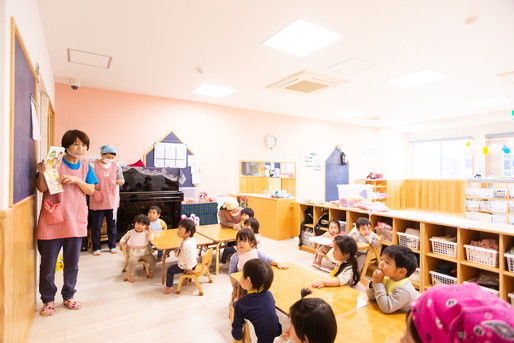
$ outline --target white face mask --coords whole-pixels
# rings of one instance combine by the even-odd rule
[[[114,163],[114,159],[104,158],[102,158],[102,162],[107,165],[110,165],[113,161]]]
[[[81,155],[77,155],[72,153],[68,150],[67,149],[67,154],[78,159],[79,159],[83,156]]]

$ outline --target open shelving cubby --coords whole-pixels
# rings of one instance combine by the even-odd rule
[[[331,208],[329,210],[329,220],[337,220],[345,223],[345,228],[342,230],[343,232],[348,231],[347,219],[346,217],[347,211]]]

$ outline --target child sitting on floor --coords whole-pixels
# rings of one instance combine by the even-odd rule
[[[360,277],[358,269],[356,254],[357,252],[357,245],[355,241],[348,236],[337,236],[334,240],[334,258],[338,261],[339,265],[330,272],[331,279],[321,280],[311,285],[315,288],[345,286],[354,287],[359,283]]]
[[[410,281],[409,277],[415,270],[417,266],[417,261],[415,255],[409,248],[398,245],[391,245],[384,249],[378,269],[373,274],[372,281],[369,285],[367,292],[369,299],[376,301],[380,309],[385,313],[391,313],[396,311],[407,312],[411,304],[419,295]]]
[[[371,229],[371,223],[368,218],[363,217],[359,217],[356,221],[356,226],[350,231],[349,235],[357,242],[368,243],[371,247],[376,248],[380,246],[380,237],[374,233]],[[365,263],[367,256],[367,250],[363,251],[358,251],[357,256],[359,271],[361,271]]]
[[[340,234],[341,230],[340,222],[337,220],[330,220],[328,230],[321,236],[332,242],[330,245],[319,244],[317,249],[315,253],[313,265],[316,267],[321,265],[322,260],[326,255],[334,246],[333,242],[335,237]]]
[[[334,313],[330,305],[323,300],[318,298],[303,298],[305,296],[311,293],[309,289],[302,289],[302,298],[299,300],[291,306],[290,311],[291,326],[279,337],[275,339],[274,343],[283,343],[287,342],[302,343],[334,343],[337,333],[337,325]]]
[[[149,265],[149,271],[148,278],[152,278],[155,264],[155,257],[153,256],[151,247],[149,243],[150,239],[150,222],[148,216],[142,214],[135,217],[133,221],[134,229],[129,230],[120,240],[119,244],[121,250],[126,251],[127,255],[127,260],[125,268],[123,271],[125,271],[124,280],[132,283],[135,282],[134,271],[135,273],[135,267],[140,259],[146,261]]]
[[[167,269],[166,278],[166,289],[162,292],[165,294],[169,294],[173,292],[173,285],[174,275],[178,273],[192,274],[197,262],[197,245],[193,236],[196,231],[195,223],[190,219],[184,219],[179,222],[177,234],[179,238],[182,238],[182,242],[179,248],[174,252],[177,257],[177,264],[172,265]]]
[[[430,288],[412,303],[407,319],[407,326],[401,342],[406,343],[416,342],[420,343],[483,342],[496,342],[501,343],[512,342],[514,335],[514,309],[507,303],[496,296],[482,289],[473,283],[453,285],[441,285]]]
[[[235,340],[243,339],[242,330],[245,319],[249,320],[252,324],[259,342],[273,342],[274,338],[278,336],[282,333],[282,328],[276,313],[275,305],[275,301],[272,294],[268,291],[273,281],[273,271],[269,263],[259,259],[251,259],[244,264],[242,276],[239,281],[240,286],[248,293],[234,304],[234,316],[232,324],[232,335]]]

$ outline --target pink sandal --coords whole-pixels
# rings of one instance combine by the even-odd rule
[[[42,316],[50,316],[54,315],[56,311],[55,306],[53,302],[50,302],[43,304],[43,306],[39,313]]]
[[[76,310],[80,309],[81,305],[81,303],[77,301],[72,299],[68,299],[69,300],[65,300],[63,303],[64,306],[71,310]]]

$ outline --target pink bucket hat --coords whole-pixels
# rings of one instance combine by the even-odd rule
[[[430,342],[439,343],[474,342],[494,343],[509,342],[514,342],[514,310],[509,304],[490,293],[483,290],[477,285],[473,283],[454,285],[442,285],[431,288],[414,301],[411,307],[411,317],[422,343]]]

